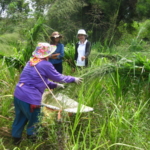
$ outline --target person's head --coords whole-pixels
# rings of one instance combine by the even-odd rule
[[[58,34],[60,33],[56,31],[52,33],[50,37],[51,40],[53,44],[55,44],[59,43],[61,38],[62,38],[62,35]]]
[[[38,58],[42,59],[46,58],[44,59],[48,59],[52,53],[56,50],[56,46],[54,45],[50,45],[49,43],[45,43],[41,42],[42,43],[38,43],[38,45],[37,45],[35,50],[34,50],[32,54],[34,58],[35,57]]]
[[[79,40],[79,41],[84,42],[86,40],[87,36],[87,34],[85,30],[84,29],[80,29],[79,31],[78,29],[77,36]]]

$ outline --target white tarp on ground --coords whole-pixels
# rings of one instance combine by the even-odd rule
[[[47,107],[51,109],[58,110],[62,110],[67,112],[74,113],[80,112],[80,113],[84,112],[88,112],[93,111],[93,108],[79,103],[65,95],[64,95],[61,93],[56,94],[55,96],[57,100],[57,101],[52,96],[49,92],[44,92],[42,99],[42,105]],[[58,100],[59,104],[57,103]],[[61,107],[62,105],[62,109]]]

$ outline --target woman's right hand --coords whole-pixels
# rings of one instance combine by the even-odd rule
[[[82,83],[83,82],[83,78],[79,78],[75,77],[75,83],[78,84]]]

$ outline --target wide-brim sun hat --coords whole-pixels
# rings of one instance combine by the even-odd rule
[[[63,35],[59,34],[60,33],[56,31],[52,33],[50,37],[53,38],[62,38],[62,36]]]
[[[44,43],[40,42],[42,43],[38,43],[36,48],[35,51],[33,51],[32,55],[37,58],[45,58],[51,55],[56,49],[56,45],[51,45],[48,43]]]

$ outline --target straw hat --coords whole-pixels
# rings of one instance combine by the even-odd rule
[[[38,44],[35,50],[32,54],[34,57],[41,58],[45,58],[49,56],[56,50],[56,46],[55,45],[51,45],[48,43],[38,43]]]
[[[52,33],[50,37],[53,38],[59,38],[57,37],[62,38],[62,35],[58,34],[60,33],[56,31]]]

